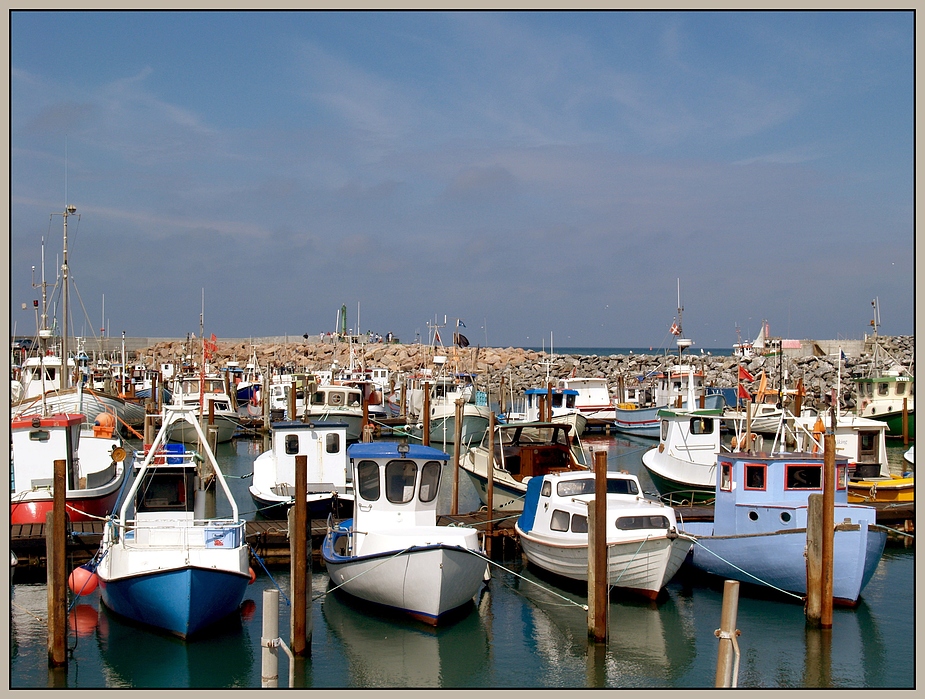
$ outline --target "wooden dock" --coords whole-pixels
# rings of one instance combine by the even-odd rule
[[[255,520],[246,522],[245,538],[255,554],[268,566],[289,565],[289,552],[288,525],[286,521]],[[44,569],[46,560],[45,524],[11,525],[10,545],[19,560],[18,569]],[[105,522],[96,520],[87,522],[74,522],[70,523],[71,535],[66,544],[69,566],[81,565],[92,558],[99,548]],[[518,514],[495,511],[492,539],[497,542],[492,548],[493,556],[517,549],[516,535],[513,526]],[[454,515],[438,515],[438,524],[443,526],[462,525],[472,526],[481,531],[487,531],[488,512],[483,511],[473,513]],[[320,545],[326,533],[326,521],[314,519],[310,522],[313,558],[320,559]]]
[[[267,566],[289,565],[288,525],[286,521],[255,520],[246,522],[246,540],[256,555]],[[39,570],[45,569],[46,545],[43,524],[11,525],[10,545],[19,560],[18,568]],[[76,566],[90,560],[99,548],[104,522],[98,520],[87,522],[72,522],[70,526],[72,534],[67,542],[69,565]],[[514,526],[518,513],[495,511],[492,519],[491,554],[493,558],[504,557],[515,554],[519,546]],[[914,503],[876,503],[877,523],[898,531],[912,534],[914,530]],[[470,526],[487,533],[489,516],[486,510],[456,515],[438,515],[438,525],[445,526],[463,525]],[[692,505],[674,508],[683,521],[713,521],[713,505]],[[312,556],[317,561],[320,557],[320,545],[326,533],[326,521],[316,519],[311,521]],[[891,534],[891,538],[903,538],[908,546],[913,539]]]

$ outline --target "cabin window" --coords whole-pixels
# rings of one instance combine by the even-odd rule
[[[386,466],[385,474],[386,486],[386,496],[389,501],[396,504],[403,504],[411,501],[414,496],[414,489],[417,472],[417,465],[413,460],[391,460]]]
[[[561,510],[554,510],[550,522],[550,528],[555,531],[568,531],[570,519],[569,514]]]
[[[712,434],[714,430],[713,419],[705,418],[693,418],[690,422],[690,433],[695,435],[704,434]]]
[[[562,398],[563,398],[562,394],[553,394],[552,399],[552,407],[557,408],[562,408]]]
[[[865,388],[865,392],[868,397],[872,397],[873,395],[873,385],[872,383],[868,383],[863,387]]]
[[[877,384],[877,392],[879,396],[887,396],[889,393],[889,384],[885,382],[881,382]]]
[[[801,464],[790,464],[785,466],[785,489],[820,489],[822,486],[822,467],[817,465]]]
[[[785,512],[780,513],[780,520],[783,524],[787,524],[791,522],[792,516],[790,512]]]
[[[670,525],[668,520],[665,516],[659,515],[653,516],[645,516],[621,517],[616,520],[616,525],[618,529],[623,530],[648,529],[668,529]]]
[[[669,424],[667,420],[662,420],[660,427],[660,438],[663,443],[667,440],[668,434]]]
[[[613,494],[630,495],[637,495],[639,491],[635,481],[628,479],[607,479],[607,493]]]
[[[45,376],[45,380],[54,381],[57,373],[55,368],[46,367],[44,372]]]
[[[292,434],[290,435],[286,435],[285,440],[285,453],[289,455],[298,454],[299,450],[299,436],[296,434]]]
[[[326,435],[325,445],[326,453],[333,454],[340,452],[340,434],[333,433]]]
[[[898,397],[905,393],[906,384],[900,381],[895,384],[895,393]]]
[[[748,518],[752,521],[758,521],[759,517],[757,511],[752,510],[748,512]]]
[[[344,404],[344,394],[341,392],[329,392],[328,395],[328,404],[332,406],[339,406]]]
[[[551,494],[551,483],[548,481],[544,481],[542,485],[541,491],[541,495],[548,498]]]
[[[721,482],[720,486],[722,491],[731,491],[732,487],[732,464],[729,462],[721,462]]]
[[[747,490],[766,490],[766,464],[745,464],[745,483],[744,488]]]
[[[594,494],[594,479],[590,479],[573,480],[569,480],[557,483],[557,495],[565,497],[590,493]]]
[[[571,523],[571,530],[573,533],[584,534],[588,534],[588,516],[576,514],[572,516]]]
[[[847,476],[848,471],[847,466],[836,465],[836,490],[842,490],[846,489],[847,485],[848,475]]]
[[[380,495],[379,466],[375,461],[363,460],[358,464],[356,469],[357,477],[357,485],[360,496],[367,501],[375,501],[379,499]]]
[[[30,441],[48,441],[50,436],[49,431],[45,430],[34,430],[29,432]]]
[[[420,491],[419,497],[421,501],[426,503],[433,501],[437,494],[439,483],[441,470],[440,463],[436,461],[428,461],[422,468]]]
[[[566,407],[570,409],[574,409],[576,404],[576,396],[570,394],[566,396]]]

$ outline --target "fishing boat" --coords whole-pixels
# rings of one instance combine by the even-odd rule
[[[690,539],[678,537],[676,515],[670,506],[644,498],[637,476],[610,472],[606,480],[606,540],[608,584],[654,600],[683,563],[692,545]],[[588,581],[588,503],[595,500],[595,477],[594,473],[569,471],[549,474],[529,479],[523,510],[515,525],[524,557],[529,563],[554,574],[580,581]]]
[[[806,574],[807,516],[809,495],[823,492],[823,454],[807,452],[737,452],[720,456],[716,473],[716,496],[713,522],[683,522],[682,532],[695,538],[691,563],[695,568],[710,574],[747,583],[760,584],[795,595],[804,596],[807,590]],[[849,463],[845,456],[835,455],[836,487],[834,495],[833,598],[837,605],[855,606],[865,585],[870,581],[881,557],[887,537],[887,529],[875,524],[876,512],[873,507],[848,503],[846,483]]]
[[[715,498],[716,465],[718,456],[723,449],[730,450],[721,443],[721,420],[723,413],[722,409],[706,410],[683,410],[661,409],[658,413],[660,424],[659,445],[644,452],[642,462],[658,491],[667,502],[681,505],[696,502],[709,502]]]
[[[58,414],[25,416],[11,420],[12,467],[11,471],[10,516],[11,524],[45,524],[46,513],[53,510],[54,461],[65,460],[65,504],[70,521],[85,521],[104,518],[113,512],[127,477],[134,464],[135,451],[127,447],[115,429],[115,417],[103,412],[91,427],[82,414]]]
[[[118,615],[188,638],[236,612],[241,606],[247,586],[253,579],[243,520],[239,516],[237,505],[191,406],[166,406],[161,427],[145,457],[117,516],[106,521],[97,566],[102,602]],[[167,444],[172,426],[183,421],[198,435],[202,453],[189,451],[181,444]],[[224,517],[209,516],[208,510],[219,506],[201,486],[213,476],[231,511]]]
[[[596,423],[607,423],[612,421],[615,416],[613,400],[608,382],[605,377],[581,377],[574,375],[557,381],[557,389],[577,391],[578,395],[575,401],[575,406],[586,419],[586,426],[589,421]]]
[[[835,419],[835,429],[831,427],[832,413],[825,413],[818,416],[794,418],[795,443],[797,449],[804,449],[819,453],[823,448],[823,435],[828,432],[834,432],[836,452],[849,460],[848,503],[902,502],[914,503],[914,475],[910,473],[897,474],[890,471],[886,447],[887,425],[883,422],[850,414],[838,414]]]
[[[348,453],[356,484],[355,517],[335,525],[331,517],[320,552],[333,586],[359,599],[402,611],[423,622],[436,625],[452,611],[471,601],[485,580],[488,568],[477,530],[470,527],[445,527],[436,525],[437,494],[442,471],[450,456],[432,447],[391,442],[351,444]]]
[[[576,407],[580,393],[575,389],[551,387],[547,389],[539,388],[531,388],[524,391],[524,410],[517,412],[508,412],[505,418],[505,422],[515,422],[519,421],[530,422],[542,421],[547,418],[551,406],[551,417],[548,417],[550,422],[558,422],[570,425],[572,434],[577,435],[584,433],[588,423],[588,418]]]
[[[577,436],[572,436],[570,426],[566,424],[544,422],[526,423],[496,423],[493,440],[490,431],[486,433],[479,445],[468,449],[460,460],[460,466],[469,476],[483,504],[487,504],[489,471],[493,480],[492,510],[521,511],[529,479],[560,471],[589,471],[588,460]]]
[[[653,439],[659,439],[661,421],[658,412],[663,409],[682,409],[690,411],[697,409],[713,410],[724,407],[725,401],[721,394],[706,394],[703,371],[696,369],[691,359],[685,362],[683,352],[694,344],[692,340],[683,336],[682,322],[683,308],[680,302],[680,282],[678,282],[678,314],[668,331],[675,336],[678,350],[677,362],[666,371],[654,373],[640,378],[639,384],[651,384],[648,393],[653,397],[650,404],[620,402],[615,405],[612,429],[616,432]]]
[[[466,445],[480,442],[489,424],[490,412],[485,394],[478,391],[475,386],[476,375],[466,372],[459,372],[454,375],[438,374],[430,379],[426,378],[421,381],[418,388],[411,390],[409,406],[413,417],[417,419],[420,424],[410,427],[409,434],[422,439],[423,429],[424,392],[429,392],[429,439],[431,443],[452,444],[456,438],[456,420],[457,400],[462,402],[462,424],[460,434],[461,444]],[[438,355],[434,358],[437,365],[441,365],[440,360],[445,358]]]
[[[307,473],[307,498],[310,518],[323,519],[333,512],[336,517],[349,516],[353,511],[353,487],[352,476],[347,467],[347,424],[337,422],[316,422],[284,421],[271,424],[271,447],[254,460],[252,482],[248,489],[260,515],[267,519],[286,519],[286,513],[295,501],[296,459],[300,456],[306,457]]]
[[[302,414],[304,418],[313,421],[343,422],[347,425],[347,441],[356,441],[361,439],[364,421],[363,394],[361,389],[352,386],[329,385],[317,385],[309,395],[309,402],[304,408]]]
[[[878,341],[877,328],[880,324],[878,300],[872,302],[874,310],[874,317],[871,324],[874,328],[873,341],[873,355],[870,372],[854,380],[856,391],[856,411],[859,416],[878,420],[886,423],[888,427],[887,436],[894,438],[901,438],[905,435],[910,439],[914,439],[915,431],[915,413],[914,376],[907,368],[891,357]]]
[[[209,428],[216,430],[216,443],[222,443],[231,441],[239,424],[238,412],[232,408],[231,399],[227,391],[224,377],[216,374],[195,373],[176,376],[173,392],[174,405],[180,405],[190,409],[201,424],[207,424]],[[195,430],[185,421],[179,421],[174,426],[171,439],[189,444],[195,444],[199,438],[199,431]]]

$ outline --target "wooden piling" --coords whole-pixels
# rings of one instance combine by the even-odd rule
[[[903,445],[908,446],[909,441],[908,418],[908,398],[904,397],[903,399],[902,416],[902,429]]]
[[[814,493],[809,495],[807,511],[806,538],[807,599],[805,608],[806,624],[811,627],[819,627],[822,619],[822,560],[823,516],[824,510],[822,494]]]
[[[596,643],[606,643],[608,634],[609,583],[606,528],[607,520],[606,498],[607,490],[607,452],[603,450],[594,452],[595,496],[588,506],[588,637]]]
[[[737,676],[736,646],[733,642],[733,638],[738,636],[740,632],[736,629],[737,617],[737,610],[740,582],[728,579],[724,583],[724,589],[720,628],[714,633],[720,639],[715,678],[715,687],[737,687]]]
[[[51,512],[46,513],[46,545],[47,567],[46,579],[47,589],[47,642],[49,667],[66,665],[66,635],[67,631],[66,606],[66,511],[66,480],[67,460],[55,460],[53,464],[53,508]]]
[[[291,576],[292,586],[291,637],[290,645],[295,656],[303,656],[310,655],[310,646],[308,642],[307,615],[308,606],[305,598],[310,597],[308,571],[309,550],[307,543],[308,529],[307,514],[307,456],[303,454],[295,456],[295,500],[290,517]]]
[[[291,384],[286,387],[287,397],[287,419],[293,421],[297,419],[296,412],[296,389],[294,384]]]

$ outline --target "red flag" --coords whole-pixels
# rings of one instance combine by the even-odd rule
[[[204,351],[206,358],[211,358],[213,353],[217,350],[217,346],[216,337],[213,333],[208,341],[204,339]]]
[[[747,400],[751,399],[751,394],[746,390],[744,386],[740,385],[738,387],[738,397],[742,399]]]
[[[681,329],[676,322],[673,322],[673,323],[670,329],[670,333],[674,335],[680,335],[681,331]]]
[[[755,380],[754,376],[749,373],[743,366],[739,366],[738,372],[739,380],[748,382],[752,382]]]

